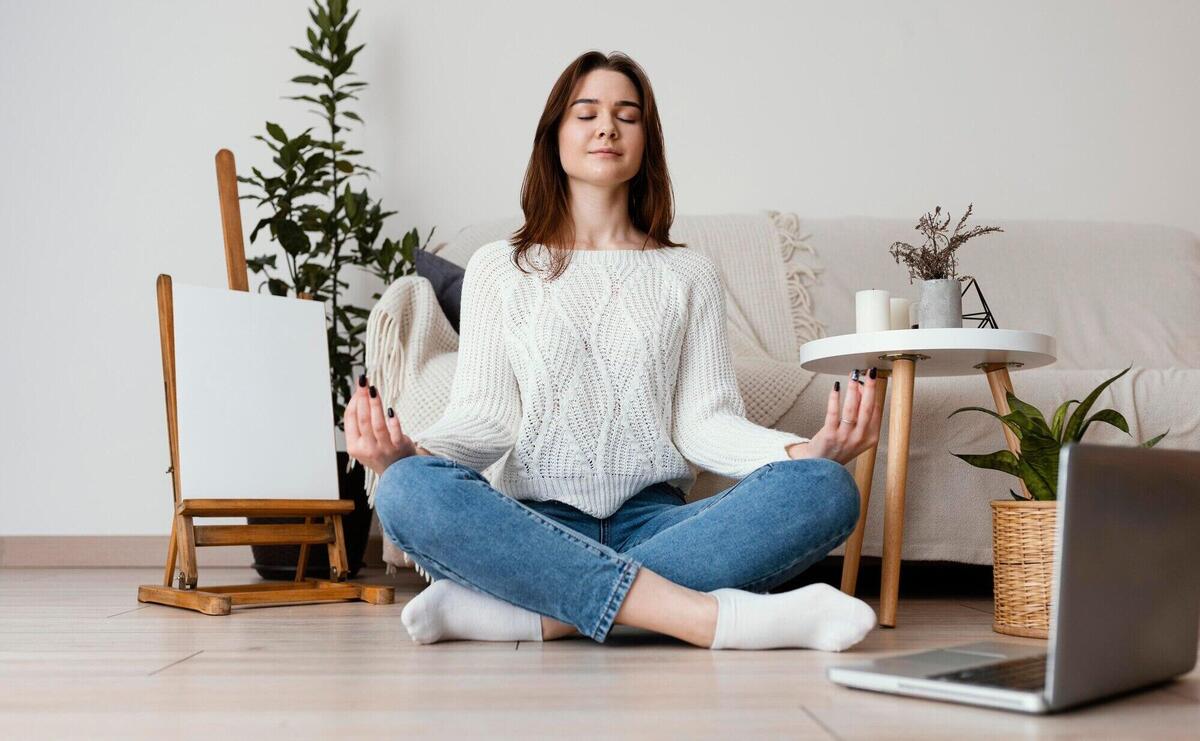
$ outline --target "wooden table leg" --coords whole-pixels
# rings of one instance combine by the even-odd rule
[[[907,470],[916,360],[909,358],[896,358],[892,360],[892,391],[889,422],[883,554],[879,622],[882,627],[895,627],[903,533]]]
[[[1011,392],[1013,388],[1007,364],[997,363],[995,364],[984,364],[978,367],[985,372],[997,411],[1000,415],[1008,415],[1011,410],[1006,399],[1006,392]],[[1019,456],[1020,444],[1015,434],[1007,425],[1001,424],[1006,440],[1009,451]],[[1022,495],[1028,499],[1033,499],[1023,480],[1019,480]]]
[[[873,446],[858,456],[855,461],[855,479],[860,495],[860,513],[854,530],[846,541],[841,583],[841,590],[850,596],[855,593],[868,507],[875,465],[877,457],[877,446]],[[887,386],[887,371],[877,371],[875,407],[881,411],[885,401]]]

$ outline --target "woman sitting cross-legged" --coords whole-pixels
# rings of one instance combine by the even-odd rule
[[[840,651],[860,641],[876,624],[869,605],[822,583],[771,595],[768,590],[795,577],[847,538],[859,518],[859,493],[844,464],[877,442],[879,431],[875,375],[830,389],[825,423],[810,439],[750,423],[737,386],[725,328],[724,288],[714,262],[668,237],[674,211],[659,118],[650,84],[637,64],[624,55],[587,52],[572,63],[554,85],[539,123],[521,197],[526,222],[510,239],[481,246],[470,258],[464,277],[458,363],[446,411],[413,440],[364,375],[344,419],[348,453],[380,476],[375,502],[384,531],[433,581],[401,611],[412,640],[549,640],[577,633],[603,643],[615,623],[661,632],[700,647],[742,649],[800,647]],[[684,495],[693,482],[689,464],[740,480],[735,485],[709,498],[687,504]],[[479,473],[507,453],[509,457],[491,483]]]

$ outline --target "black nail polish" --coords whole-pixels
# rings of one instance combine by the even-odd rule
[[[394,417],[395,415],[393,408],[389,407],[387,410],[387,416],[390,418]]]
[[[872,379],[876,379],[877,375],[877,369],[874,367],[872,367],[869,373],[869,377]]]
[[[369,388],[369,394],[371,398],[376,398],[377,394],[377,390],[375,386],[371,385]]]
[[[834,388],[835,392],[840,392],[840,381],[835,381],[835,383]]]
[[[858,369],[855,369],[852,374],[851,379],[852,380],[857,382],[859,379],[860,373]]]
[[[367,380],[365,373],[360,375],[358,381],[358,385],[361,387],[366,386]]]

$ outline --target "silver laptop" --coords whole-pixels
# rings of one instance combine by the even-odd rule
[[[834,682],[855,688],[1044,714],[1156,684],[1189,672],[1196,664],[1200,624],[1200,452],[1070,443],[1061,453],[1058,487],[1057,541],[1049,638],[1046,648],[991,640],[828,669],[828,677]]]

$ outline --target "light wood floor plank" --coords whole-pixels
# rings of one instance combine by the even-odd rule
[[[1200,673],[1150,691],[1059,716],[1037,717],[851,690],[828,683],[823,673],[828,665],[978,639],[1040,645],[1038,640],[1001,637],[991,631],[991,600],[949,597],[901,599],[898,630],[877,630],[853,650],[838,655],[804,650],[708,651],[648,632],[617,625],[604,646],[580,637],[548,642],[454,642],[425,646],[412,643],[400,620],[401,609],[426,583],[408,572],[397,581],[376,573],[363,580],[398,585],[396,605],[349,603],[239,608],[226,618],[136,602],[136,585],[154,581],[160,574],[152,569],[3,569],[0,580],[0,738],[112,737],[125,739],[178,737],[337,738],[754,738],[848,739],[997,737],[1192,738],[1200,724]],[[206,583],[238,583],[254,579],[248,569],[205,570]]]

